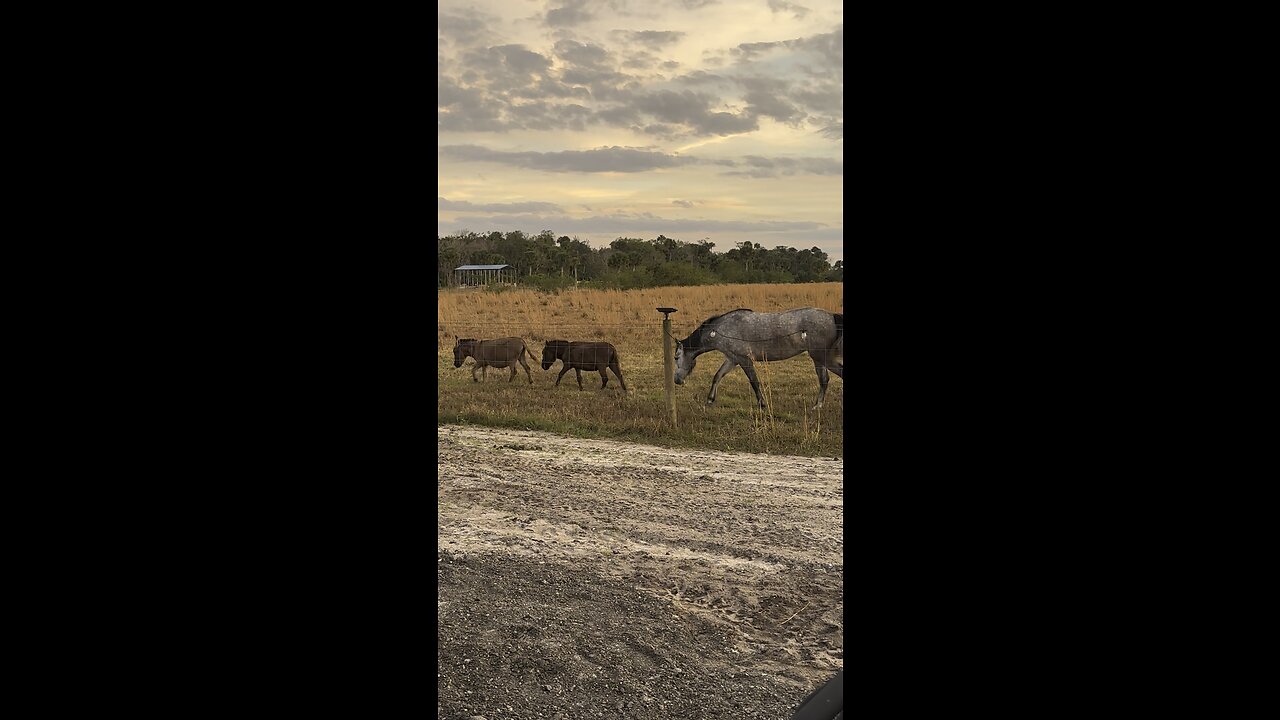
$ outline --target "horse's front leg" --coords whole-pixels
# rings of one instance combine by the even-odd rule
[[[559,374],[556,381],[555,386],[558,387],[562,378],[570,369],[570,368],[566,362]]]
[[[471,368],[471,373],[473,382],[479,382],[476,376],[476,371],[477,365],[473,364]]]
[[[716,397],[718,386],[725,375],[727,375],[738,363],[727,357],[714,375],[711,385],[707,401],[708,404],[714,404]]]
[[[580,391],[584,390],[582,380],[581,369],[578,367],[574,367],[575,372]]]

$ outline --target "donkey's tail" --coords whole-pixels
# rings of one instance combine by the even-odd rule
[[[532,353],[528,350],[527,343],[523,345],[523,349],[524,353],[528,354],[529,358],[532,359],[537,360],[537,357],[532,354]]]

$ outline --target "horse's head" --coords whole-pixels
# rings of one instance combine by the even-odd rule
[[[543,348],[542,359],[542,368],[544,371],[550,369],[551,365],[558,359],[563,359],[562,355],[569,345],[568,341],[560,340],[549,340]]]
[[[458,339],[457,343],[454,348],[454,368],[460,368],[465,358],[474,355],[474,351],[475,339]]]
[[[694,353],[686,353],[683,342],[677,342],[674,357],[675,362],[674,383],[682,386],[684,378],[691,374],[696,364],[696,357]]]

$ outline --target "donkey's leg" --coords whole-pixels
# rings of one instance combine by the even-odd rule
[[[575,367],[574,369],[576,374],[578,384],[581,392],[583,390],[582,377],[580,368]]]
[[[528,384],[532,384],[530,369],[523,356],[519,356],[518,360],[520,364],[524,369],[526,373],[528,380]],[[512,367],[512,373],[513,379],[515,375],[516,371],[514,364]]]
[[[617,378],[621,386],[623,393],[627,395],[627,388],[624,380],[620,372],[620,368],[618,363],[616,360],[610,363],[610,369]]]
[[[754,362],[748,358],[747,361],[742,363],[743,369],[748,378],[756,397],[759,409],[764,410],[766,406],[761,389],[754,367]]]
[[[476,377],[476,371],[477,365],[472,364],[474,365],[471,368],[471,373],[473,380],[473,382],[479,382],[479,381]]]
[[[601,377],[602,381],[601,390],[605,389],[608,381],[605,368],[604,366],[600,366],[598,371]]]
[[[726,359],[714,375],[708,397],[707,403],[712,404],[715,402],[718,386],[725,375],[727,375],[738,363],[726,357]]]
[[[556,381],[555,386],[558,387],[562,378],[570,369],[570,368],[566,362],[559,374]]]
[[[834,364],[826,366],[832,373],[836,374],[836,376],[843,380],[844,376],[843,377],[844,368],[842,363],[838,364]]]
[[[509,383],[513,381],[517,373],[516,365],[513,362],[510,366],[510,371]]]

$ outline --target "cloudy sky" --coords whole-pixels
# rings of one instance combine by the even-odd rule
[[[820,0],[440,0],[438,20],[438,234],[519,230],[577,236],[600,248],[619,236],[649,239],[661,234],[692,243],[708,237],[721,252],[744,240],[773,246],[820,247],[834,260],[843,259],[843,3]]]

